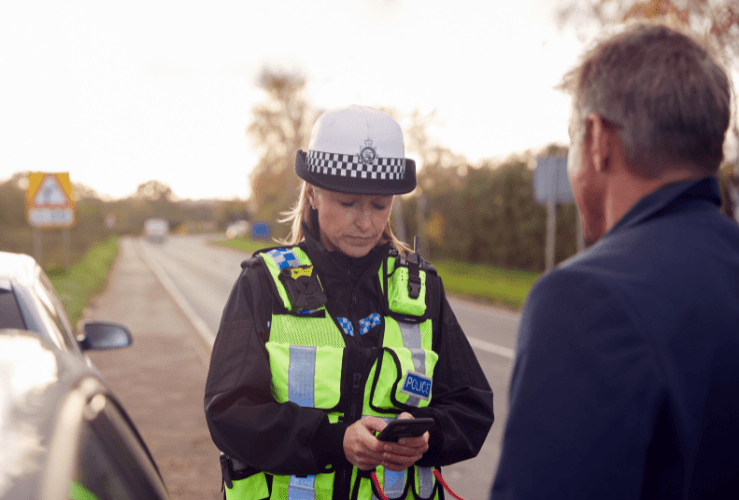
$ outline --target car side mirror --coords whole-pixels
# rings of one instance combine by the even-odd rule
[[[77,336],[78,343],[81,350],[103,350],[121,348],[131,345],[132,341],[132,337],[130,332],[125,326],[114,323],[95,321],[84,322],[83,329],[83,333]]]

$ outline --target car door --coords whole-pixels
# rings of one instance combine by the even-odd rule
[[[107,500],[142,499],[165,500],[170,498],[159,472],[149,452],[131,421],[115,400],[109,396],[99,393],[92,398],[83,412],[84,420],[80,426],[77,458],[74,472],[70,485],[69,498],[73,500]]]

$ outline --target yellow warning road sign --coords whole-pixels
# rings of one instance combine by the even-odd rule
[[[27,220],[32,227],[48,229],[53,228],[69,228],[75,225],[76,219],[76,207],[74,199],[73,190],[68,173],[48,173],[37,172],[29,174],[25,200]]]

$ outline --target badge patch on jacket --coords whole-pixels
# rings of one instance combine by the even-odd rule
[[[411,370],[407,370],[400,391],[406,394],[419,397],[426,400],[429,400],[432,386],[432,378]]]
[[[318,308],[326,303],[327,299],[312,265],[305,265],[297,267],[288,267],[281,269],[279,276],[280,280],[285,287],[293,307],[298,311]]]

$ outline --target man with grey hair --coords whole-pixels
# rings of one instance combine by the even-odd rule
[[[520,322],[515,364],[510,389],[510,406],[499,465],[491,494],[492,499],[582,498],[586,499],[739,498],[739,227],[720,212],[720,195],[716,175],[723,157],[722,149],[730,117],[731,86],[726,73],[700,44],[686,35],[658,24],[637,24],[595,45],[565,78],[563,86],[573,96],[568,171],[589,248],[542,277],[529,294]]]

